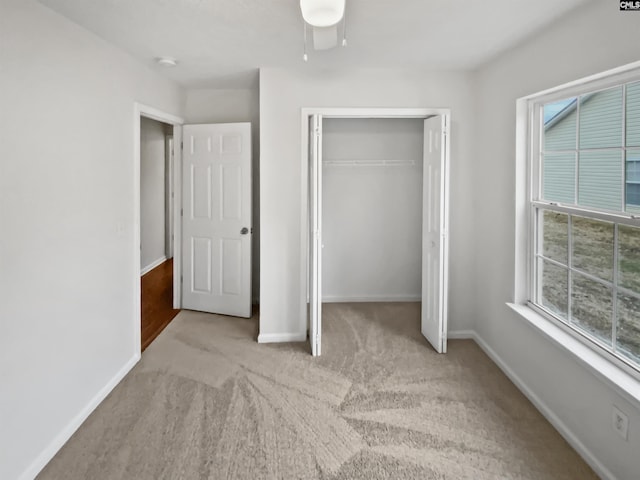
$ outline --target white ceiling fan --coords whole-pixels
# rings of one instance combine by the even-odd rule
[[[342,34],[343,32],[342,47],[346,46],[345,6],[346,0],[300,0],[300,6],[304,23],[304,51],[303,60],[307,62],[308,58],[306,51],[307,37],[307,25],[311,26],[313,34],[313,46],[315,50],[324,50],[336,47],[338,43],[338,26],[342,21]]]

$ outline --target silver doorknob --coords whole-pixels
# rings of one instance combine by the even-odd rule
[[[249,233],[249,229],[246,227],[244,227],[242,228],[240,233],[243,235],[245,235]]]

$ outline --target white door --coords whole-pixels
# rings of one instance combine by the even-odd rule
[[[252,236],[251,185],[251,123],[187,125],[183,127],[183,180],[182,263],[183,267],[182,290],[182,308],[245,317],[251,317],[251,240]]]
[[[424,121],[423,207],[422,292],[421,331],[438,353],[446,353],[447,341],[448,254],[448,176],[446,116],[435,116]]]
[[[318,115],[312,115],[309,120],[309,213],[309,288],[309,331],[312,355],[321,356],[322,303],[322,293],[321,289],[322,281],[322,240],[321,236],[322,218],[322,170],[321,166],[322,146],[322,117]]]

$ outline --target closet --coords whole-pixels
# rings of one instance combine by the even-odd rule
[[[351,119],[326,119],[323,123],[322,167],[323,229],[322,302],[399,301],[421,301],[421,252],[423,160],[423,119]]]
[[[447,289],[448,279],[448,160],[449,156],[448,111],[423,109],[325,109],[321,110],[303,109],[303,197],[307,200],[303,212],[304,237],[308,246],[304,260],[309,333],[313,356],[321,354],[322,302],[401,301],[421,301],[421,331],[438,352],[446,352]]]

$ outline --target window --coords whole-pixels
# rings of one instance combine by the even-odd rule
[[[585,84],[529,100],[531,129],[530,262],[530,304],[546,316],[576,333],[595,349],[640,373],[640,76],[637,72],[634,77],[627,74],[625,79],[610,77],[596,84]]]

